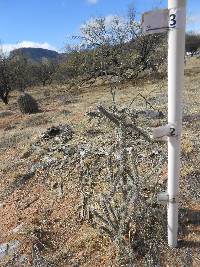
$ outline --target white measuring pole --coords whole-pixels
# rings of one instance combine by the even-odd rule
[[[176,23],[178,25],[173,29],[169,29],[168,46],[168,114],[168,124],[176,125],[176,135],[174,136],[168,137],[168,193],[169,197],[168,208],[168,243],[170,247],[177,247],[178,219],[178,199],[179,187],[180,165],[180,151],[182,120],[182,92],[184,84],[184,66],[185,44],[185,34],[186,12],[186,0],[168,0],[168,9],[172,11],[170,18],[172,25]],[[173,14],[173,9],[177,11]]]

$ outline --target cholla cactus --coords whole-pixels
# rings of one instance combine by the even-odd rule
[[[20,95],[17,101],[21,112],[25,114],[28,114],[37,113],[39,110],[37,101],[30,95],[26,93],[24,93]]]
[[[148,145],[157,150],[157,144],[153,144],[149,136],[148,132],[139,127],[132,112],[127,109],[119,109],[115,104],[115,108],[107,108],[100,106],[97,108],[99,113],[95,117],[101,117],[105,118],[114,125],[116,136],[113,144],[106,151],[102,165],[106,167],[106,186],[102,189],[102,193],[97,197],[91,196],[90,208],[94,225],[98,228],[101,234],[109,236],[114,243],[116,248],[116,260],[117,266],[124,267],[136,266],[138,254],[143,258],[145,266],[160,266],[160,253],[165,234],[163,221],[166,221],[161,209],[155,201],[155,196],[159,186],[155,178],[153,185],[148,194],[146,192],[146,187],[148,188],[149,179],[152,177],[154,171],[146,173],[140,171],[140,165],[137,148],[139,139],[141,143],[141,147]],[[94,180],[94,171],[97,166],[94,162],[94,170],[92,164],[89,164],[89,168],[88,172]],[[160,162],[159,167],[165,160],[164,156],[160,156]],[[161,241],[158,247],[156,242],[155,237]],[[159,168],[156,172],[159,173]]]

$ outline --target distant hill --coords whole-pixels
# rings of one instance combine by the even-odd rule
[[[42,61],[43,58],[46,58],[50,60],[57,60],[59,57],[59,53],[55,51],[41,48],[18,48],[20,49],[16,49],[10,52],[10,57],[14,57],[18,55],[22,55],[27,58],[31,60],[31,61],[35,61],[39,62]]]

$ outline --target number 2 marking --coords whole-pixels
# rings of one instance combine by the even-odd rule
[[[175,130],[175,128],[171,127],[170,130],[170,134],[171,136],[175,136],[176,135]]]
[[[176,22],[177,24],[176,18],[176,14],[171,14],[170,17],[170,22],[169,26],[172,27],[176,27]]]

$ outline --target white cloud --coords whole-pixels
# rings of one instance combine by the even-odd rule
[[[93,5],[97,4],[99,0],[88,0],[86,1],[90,4],[94,4]]]
[[[53,50],[57,51],[57,49],[49,44],[50,43],[44,42],[46,43],[40,43],[28,41],[24,41],[14,44],[4,44],[0,45],[1,47],[1,48],[5,54],[9,54],[12,50],[20,48],[42,48],[46,49]]]

